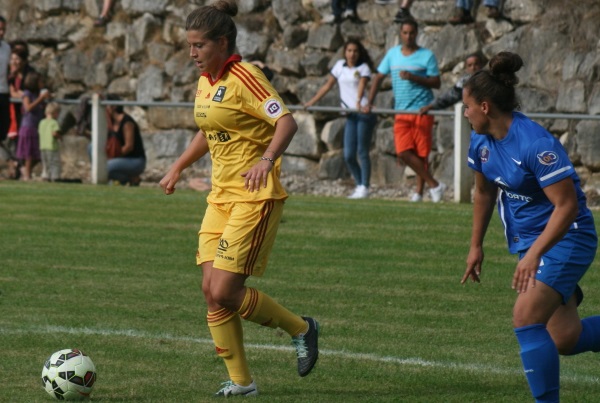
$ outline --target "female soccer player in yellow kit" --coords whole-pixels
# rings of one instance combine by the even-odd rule
[[[212,162],[212,189],[207,198],[208,205],[199,233],[199,244],[196,260],[203,273],[202,289],[208,308],[207,322],[218,354],[224,359],[230,378],[216,395],[220,396],[243,395],[256,395],[258,390],[249,370],[244,351],[241,318],[269,327],[282,329],[292,336],[292,343],[296,346],[299,376],[308,375],[318,359],[318,323],[312,318],[299,316],[289,311],[261,291],[244,286],[249,275],[259,276],[263,274],[272,248],[287,194],[279,181],[280,158],[297,130],[297,124],[275,90],[257,67],[243,61],[235,53],[237,29],[232,19],[238,11],[235,1],[220,0],[213,4],[201,7],[190,13],[186,22],[187,39],[191,57],[201,72],[195,99],[194,118],[200,130],[160,183],[166,195],[172,194],[183,170],[210,151]]]

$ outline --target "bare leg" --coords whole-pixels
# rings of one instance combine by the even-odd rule
[[[26,158],[25,161],[23,176],[22,180],[30,180],[31,178],[31,173],[33,164],[31,158]]]
[[[435,188],[440,184],[429,172],[426,166],[424,159],[420,157],[412,150],[408,150],[400,153],[399,156],[407,165],[411,167],[421,180],[426,183],[431,188]],[[419,186],[419,181],[417,181],[417,190]]]
[[[547,328],[560,354],[566,354],[570,353],[577,343],[582,330],[582,325],[580,317],[577,310],[577,304],[576,297],[572,296],[566,305],[561,305],[554,313],[548,322]]]
[[[100,16],[103,17],[107,17],[109,13],[112,6],[112,0],[104,0],[103,3],[103,7]]]

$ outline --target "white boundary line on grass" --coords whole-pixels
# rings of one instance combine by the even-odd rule
[[[327,356],[333,356],[341,358],[366,361],[370,361],[402,365],[448,369],[452,369],[471,372],[482,372],[506,375],[520,375],[523,371],[515,369],[504,369],[487,365],[429,361],[418,358],[404,358],[389,356],[378,356],[378,355],[335,350],[320,349],[319,354]],[[177,336],[168,334],[155,334],[133,329],[118,330],[114,329],[78,328],[48,325],[44,327],[35,327],[28,329],[0,329],[0,334],[47,334],[60,333],[80,335],[122,336],[155,340],[165,340],[181,342],[188,342],[213,345],[212,339]],[[586,375],[563,375],[560,379],[578,383],[600,383],[600,378]],[[244,344],[248,348],[277,351],[294,351],[293,347],[266,344]]]

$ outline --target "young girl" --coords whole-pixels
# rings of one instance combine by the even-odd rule
[[[333,86],[337,82],[340,89],[341,107],[360,111],[368,102],[365,91],[373,66],[368,53],[359,40],[350,38],[344,45],[344,58],[337,61],[331,70],[327,81],[317,92],[313,98],[304,104],[305,107],[310,107],[323,97]],[[356,199],[368,197],[370,180],[371,165],[369,153],[373,129],[376,122],[376,115],[372,113],[351,112],[346,115],[346,122],[344,134],[344,158],[348,168],[355,180],[356,188],[349,198]],[[357,153],[360,163],[357,160]]]
[[[25,161],[22,180],[31,180],[31,171],[34,163],[40,160],[40,154],[38,128],[39,123],[44,116],[46,100],[50,97],[50,93],[46,90],[42,91],[44,82],[40,74],[36,72],[29,73],[24,82],[24,90],[22,100],[22,117],[21,124],[19,128],[19,138],[16,153],[16,157]]]

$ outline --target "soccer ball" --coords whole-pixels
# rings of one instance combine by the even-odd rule
[[[47,393],[59,400],[80,400],[89,397],[96,379],[96,371],[95,366],[89,356],[77,349],[63,349],[52,354],[45,362],[41,375],[43,386]]]

